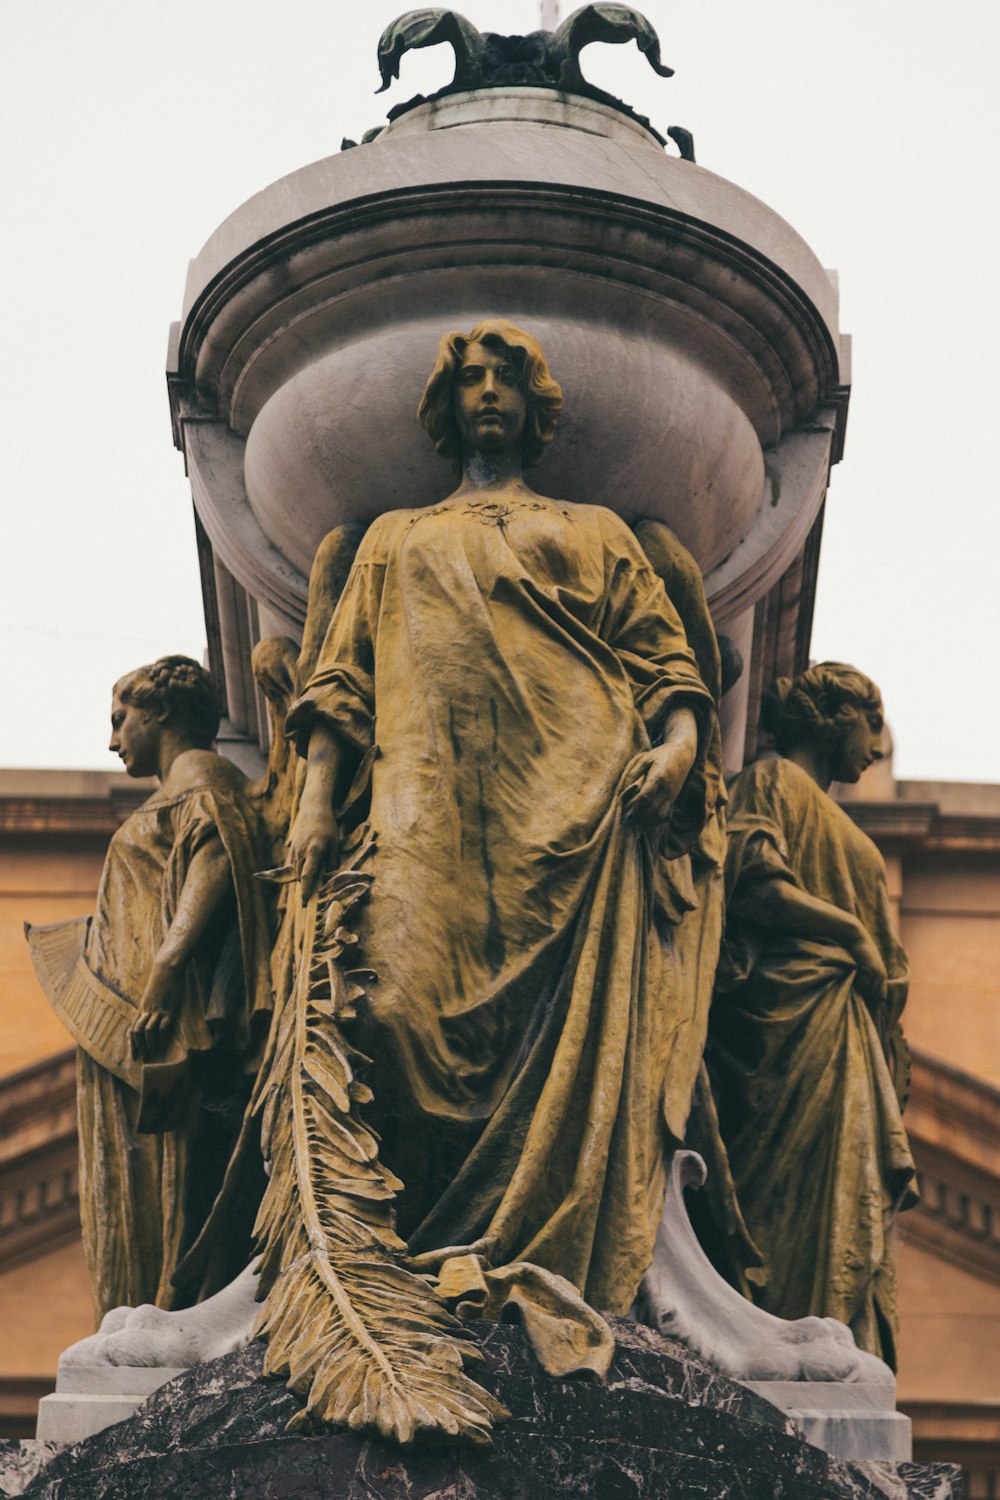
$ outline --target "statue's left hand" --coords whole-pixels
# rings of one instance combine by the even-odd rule
[[[174,1015],[168,1011],[159,1010],[141,1013],[131,1025],[128,1034],[133,1059],[148,1062],[153,1061],[165,1050],[174,1022]]]
[[[621,801],[627,820],[637,824],[651,826],[664,822],[692,767],[697,753],[697,724],[691,709],[682,708],[675,711],[669,722],[663,743],[636,756],[626,770],[621,793]]]
[[[169,975],[153,970],[140,1003],[138,1015],[129,1027],[128,1036],[133,1058],[139,1061],[152,1062],[165,1050],[175,1023],[175,1016],[169,1000]]]

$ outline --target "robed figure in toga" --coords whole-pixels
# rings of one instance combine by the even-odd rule
[[[703,975],[681,939],[687,914],[699,904],[690,856],[713,812],[721,781],[715,707],[663,584],[626,522],[607,508],[543,498],[524,483],[522,465],[537,461],[555,429],[562,396],[533,337],[496,320],[445,338],[419,413],[438,450],[462,469],[460,487],[442,504],[379,516],[365,534],[307,684],[287,721],[308,768],[292,836],[292,860],[307,897],[363,817],[370,884],[358,935],[371,976],[350,1038],[371,1061],[369,1119],[381,1138],[381,1157],[403,1183],[396,1224],[421,1269],[435,1271],[452,1297],[483,1295],[483,1278],[520,1284],[558,1276],[593,1308],[624,1314],[650,1261],[664,1193],[664,1156],[682,1136],[700,1056],[714,951]]]

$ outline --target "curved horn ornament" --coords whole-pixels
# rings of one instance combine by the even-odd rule
[[[427,8],[407,12],[385,28],[378,45],[378,62],[382,82],[377,92],[384,92],[393,80],[399,77],[400,60],[406,52],[449,42],[455,53],[455,74],[451,87],[463,89],[475,88],[483,82],[485,43],[482,34],[457,12],[441,8]]]
[[[610,4],[588,4],[574,12],[557,29],[555,37],[564,53],[560,77],[560,86],[571,92],[586,84],[579,65],[579,55],[583,48],[593,42],[623,44],[633,39],[656,73],[663,78],[673,76],[674,70],[661,61],[658,36],[650,23],[640,12],[629,6]]]

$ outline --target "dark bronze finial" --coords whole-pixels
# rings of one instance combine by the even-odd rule
[[[540,30],[521,36],[479,32],[470,22],[454,11],[437,8],[410,11],[389,25],[379,41],[378,54],[382,92],[398,74],[403,53],[448,41],[455,53],[455,78],[432,97],[438,99],[460,91],[522,86],[541,87],[591,97],[632,115],[628,106],[588,82],[580,71],[579,58],[583,48],[593,42],[624,43],[634,39],[654,70],[662,77],[672,76],[673,70],[661,62],[658,37],[648,20],[630,6],[611,4],[587,4],[576,11],[553,32]],[[420,96],[389,112],[391,119],[425,100]]]
[[[620,44],[635,39],[639,50],[646,58],[653,70],[661,77],[673,76],[673,70],[661,61],[657,34],[646,18],[630,6],[589,4],[577,10],[562,23],[554,34],[554,39],[562,51],[560,86],[571,93],[589,87],[579,68],[579,54],[585,46],[593,42]]]
[[[684,127],[676,126],[669,126],[666,135],[675,143],[682,159],[695,163],[694,139],[691,132]]]
[[[485,47],[485,37],[469,22],[456,12],[438,8],[427,8],[408,12],[391,23],[383,32],[378,45],[378,62],[382,81],[377,93],[386,90],[391,81],[399,77],[399,63],[404,53],[446,42],[452,45],[455,55],[455,75],[450,88],[463,90],[483,86],[483,68],[482,57]]]

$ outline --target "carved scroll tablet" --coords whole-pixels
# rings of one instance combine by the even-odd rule
[[[137,1014],[136,1008],[101,981],[88,967],[83,956],[90,923],[88,916],[43,926],[26,925],[26,933],[33,964],[40,983],[56,1014],[80,1046],[98,1063],[134,1089],[140,1091],[143,1066],[132,1057],[127,1033]]]

